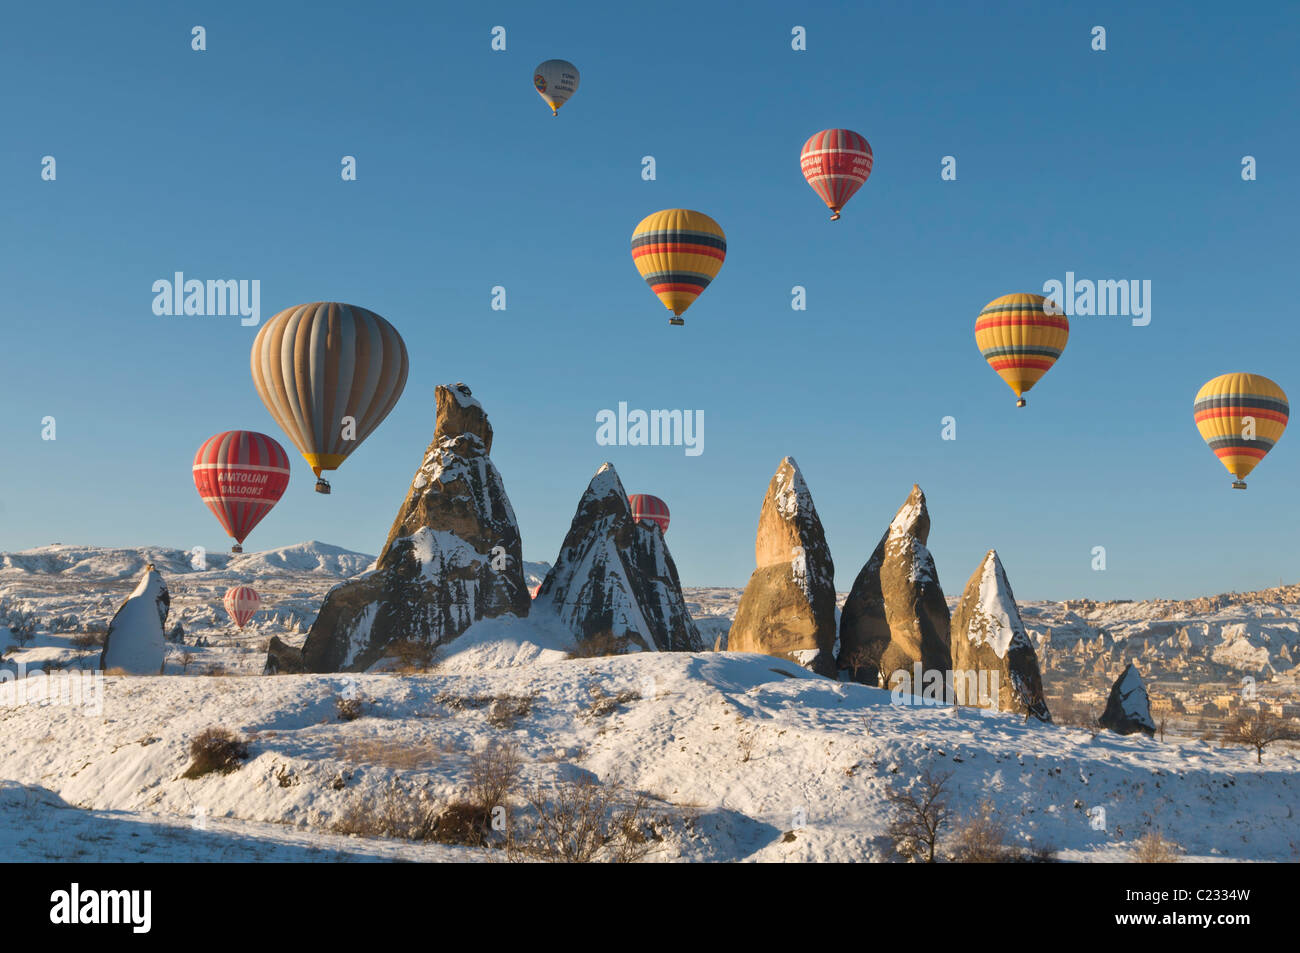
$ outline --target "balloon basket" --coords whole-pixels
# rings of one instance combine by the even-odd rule
[[[1235,489],[1241,489],[1243,490],[1247,488],[1247,484],[1243,481],[1239,480],[1233,481],[1232,487]]]
[[[243,552],[242,546],[237,543],[231,547],[231,552],[234,554],[242,554]]]
[[[331,488],[329,483],[322,478],[319,477],[315,485],[315,492],[327,495],[331,493]]]
[[[1022,408],[1026,406],[1026,401],[1023,397],[1017,400],[1016,405],[1017,407]]]
[[[684,319],[679,317],[673,317],[669,319],[670,325],[681,326],[685,324]]]

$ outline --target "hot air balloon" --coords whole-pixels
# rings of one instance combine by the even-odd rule
[[[658,525],[662,533],[666,533],[669,523],[669,511],[667,505],[657,497],[645,494],[634,494],[629,497],[629,502],[634,518],[638,521]]]
[[[253,383],[265,405],[317,475],[316,492],[330,493],[330,484],[321,477],[322,470],[335,470],[371,434],[392,410],[404,389],[409,369],[406,346],[395,328],[382,317],[362,307],[334,302],[317,302],[288,308],[271,318],[259,331],[252,348],[250,360]]]
[[[1289,418],[1289,404],[1285,393],[1275,382],[1261,375],[1242,373],[1228,373],[1210,380],[1197,393],[1194,403],[1194,417],[1200,434],[1234,478],[1233,488],[1246,489],[1244,479],[1282,436]]]
[[[558,116],[558,110],[577,90],[579,83],[579,72],[573,64],[565,60],[553,59],[541,63],[534,69],[534,85],[540,95],[552,109],[553,117]]]
[[[726,256],[726,239],[722,228],[709,216],[701,212],[683,209],[668,209],[647,216],[636,227],[632,236],[631,249],[635,265],[650,288],[673,314],[669,324],[683,325],[682,315],[717,275]]]
[[[977,319],[975,330],[976,343],[985,359],[1018,396],[1017,407],[1024,407],[1026,403],[1023,397],[1054,364],[1065,348],[1069,333],[1068,319],[1056,304],[1043,296],[1035,294],[1008,294],[993,300],[983,308]]]
[[[258,593],[249,586],[240,585],[229,589],[225,595],[223,601],[226,609],[235,622],[238,628],[242,629],[257,611],[261,601]]]
[[[801,171],[808,183],[832,211],[831,221],[838,220],[843,207],[869,177],[873,166],[873,155],[870,145],[862,135],[847,129],[827,129],[812,135],[803,146],[800,158]]]
[[[249,431],[229,431],[212,436],[197,451],[193,464],[193,478],[200,496],[235,542],[231,552],[241,553],[243,541],[282,496],[288,484],[290,471],[288,456],[279,443],[267,435]]]

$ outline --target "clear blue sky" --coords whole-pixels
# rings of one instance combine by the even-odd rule
[[[753,538],[763,492],[783,455],[799,460],[826,528],[841,590],[847,588],[915,480],[927,492],[934,525],[930,542],[946,590],[958,593],[988,547],[998,548],[1020,598],[1188,596],[1297,580],[1300,434],[1286,435],[1240,493],[1195,431],[1191,399],[1205,379],[1236,369],[1269,375],[1300,400],[1295,296],[1300,15],[1295,4],[885,4],[634,4],[7,4],[0,18],[0,287],[5,294],[0,359],[0,550],[50,543],[228,545],[191,484],[192,453],[221,429],[260,429],[282,441],[295,461],[290,491],[247,542],[251,550],[313,538],[376,553],[432,432],[434,385],[463,379],[484,402],[496,430],[495,457],[518,515],[527,558],[553,560],[586,481],[609,458],[630,491],[662,495],[673,511],[668,541],[687,585],[743,585],[753,567]],[[151,284],[180,270],[190,277],[261,279],[263,315],[318,298],[361,303],[390,319],[408,342],[412,373],[396,411],[335,475],[333,497],[313,494],[311,474],[253,392],[247,362],[255,329],[228,317],[155,317]],[[1065,274],[1153,281],[1152,324],[1076,316],[1067,352],[1022,409],[975,349],[972,323],[988,300]],[[643,215],[669,206],[703,209],[726,228],[729,256],[717,279],[675,329],[630,262],[629,235]],[[799,147],[814,131],[838,125],[862,132],[875,149],[875,171],[836,224],[799,174]],[[704,410],[706,450],[597,446],[595,414],[618,405]],[[530,84],[535,63],[557,56],[581,68],[581,88],[555,121]],[[340,181],[342,155],[358,157],[358,182]],[[941,156],[957,157],[958,181],[940,181]],[[1258,182],[1241,181],[1242,155],[1258,158]],[[491,286],[507,287],[508,311],[490,310]],[[807,287],[808,311],[791,311],[791,286]],[[207,27],[207,52],[190,51],[193,25]],[[790,50],[793,25],[807,27],[808,51]],[[490,51],[494,25],[507,27],[507,52]],[[1107,52],[1089,49],[1095,24],[1107,27]],[[641,156],[656,156],[658,180],[641,180]],[[57,158],[57,182],[40,180],[43,155]],[[944,415],[957,417],[957,441],[939,439]],[[41,441],[43,416],[57,418],[57,441]],[[1090,569],[1096,545],[1106,546],[1107,571]]]

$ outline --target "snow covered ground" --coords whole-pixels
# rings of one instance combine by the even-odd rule
[[[965,813],[990,798],[1013,843],[1050,847],[1067,860],[1124,860],[1137,837],[1156,828],[1200,860],[1300,860],[1300,751],[1273,746],[1258,765],[1253,752],[1195,741],[1163,743],[944,708],[894,705],[886,691],[827,680],[771,657],[713,652],[569,660],[567,635],[530,620],[488,620],[456,640],[435,672],[415,675],[260,676],[264,643],[273,633],[298,645],[328,587],[369,565],[371,557],[312,543],[242,557],[208,556],[208,568],[196,571],[184,551],[57,547],[0,556],[0,596],[29,607],[44,624],[64,615],[63,633],[40,629],[31,644],[11,652],[5,667],[93,666],[99,653],[74,643],[90,623],[106,623],[152,560],[173,594],[171,624],[183,621],[185,645],[168,644],[167,676],[108,677],[92,709],[33,701],[0,705],[0,852],[7,859],[135,860],[276,860],[495,859],[498,851],[348,836],[330,830],[351,805],[373,803],[394,785],[439,804],[463,796],[478,752],[497,739],[517,741],[524,759],[522,785],[587,778],[645,793],[658,840],[651,860],[885,860],[889,787],[908,783],[926,769],[948,774],[953,808]],[[191,739],[218,724],[249,738],[250,758],[234,773],[185,779]],[[740,591],[696,588],[685,593],[707,642],[724,632]],[[263,594],[265,608],[242,634],[234,629],[219,602],[227,586],[249,582]],[[1042,614],[1072,612],[1086,624],[1099,611],[1137,621],[1148,604],[1130,603],[1127,609],[1045,605]],[[513,723],[492,717],[492,698],[530,699]],[[338,698],[360,696],[362,718],[340,721]],[[607,714],[598,700],[623,697]],[[1276,624],[1294,625],[1284,610]]]

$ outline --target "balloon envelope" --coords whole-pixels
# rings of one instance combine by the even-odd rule
[[[534,85],[538,92],[552,109],[553,115],[557,115],[559,109],[577,90],[579,83],[579,74],[577,68],[570,62],[558,58],[541,62],[534,70]]]
[[[632,256],[639,273],[665,306],[678,318],[684,313],[718,274],[726,255],[726,237],[718,223],[704,213],[683,209],[668,209],[647,216],[635,227],[631,243]]]
[[[1053,302],[1041,295],[1020,293],[1005,295],[992,301],[982,309],[976,321],[975,334],[976,342],[983,357],[1021,399],[1017,405],[1024,406],[1023,396],[1054,364],[1065,348],[1069,334],[1068,319]]]
[[[634,494],[629,497],[629,502],[634,518],[642,522],[652,523],[659,526],[661,532],[666,533],[670,519],[669,510],[664,501],[654,496],[646,494]]]
[[[1197,394],[1194,403],[1194,418],[1201,436],[1236,480],[1234,486],[1245,488],[1244,479],[1282,436],[1289,417],[1289,405],[1285,392],[1273,381],[1261,375],[1242,373],[1231,373],[1219,376],[1206,383]]]
[[[363,307],[333,302],[317,302],[288,308],[271,318],[260,330],[251,349],[250,364],[254,384],[265,405],[319,477],[322,470],[335,470],[391,412],[404,389],[409,369],[408,354],[402,338],[388,321]]]
[[[249,431],[229,431],[211,437],[198,449],[193,462],[193,478],[201,499],[216,516],[227,533],[240,544],[282,496],[288,484],[290,471],[288,455],[280,444],[268,435]]]
[[[226,609],[236,623],[237,627],[242,629],[257,611],[261,601],[258,593],[249,586],[240,585],[229,589],[225,595],[223,601]]]
[[[838,220],[843,207],[869,177],[873,166],[873,154],[869,143],[858,133],[845,129],[828,129],[817,133],[808,139],[801,150],[800,169],[808,183],[832,211],[831,220]]]

